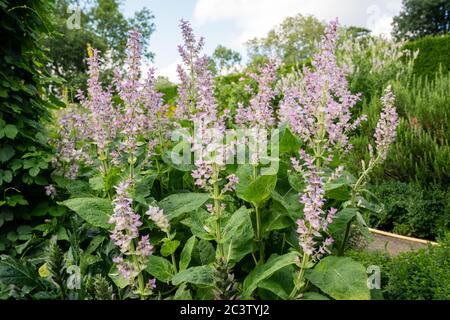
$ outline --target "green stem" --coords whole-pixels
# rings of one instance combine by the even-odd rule
[[[134,178],[134,155],[132,152],[130,155],[130,177],[132,181]]]
[[[139,273],[138,276],[138,290],[140,297],[141,300],[145,300],[146,297],[144,293],[145,291],[145,286],[144,279],[142,273]],[[135,266],[138,267],[139,265],[139,261],[138,263],[137,256],[134,254],[135,250],[135,246],[133,241],[132,240],[130,246],[130,250],[133,254],[132,255],[132,259]]]
[[[218,178],[218,170],[217,165],[213,165],[213,175],[214,179],[213,188],[214,209],[214,213],[215,213],[217,218],[216,223],[216,235],[217,245],[219,256],[219,258],[223,258],[225,257],[222,243],[221,242],[221,215],[220,198],[220,194]]]
[[[171,255],[172,263],[175,273],[179,272],[177,270],[177,266],[175,256],[173,252]]]
[[[258,243],[260,254],[260,262],[262,262],[263,263],[265,258],[264,249],[264,243],[262,237],[261,218],[259,208],[258,206],[254,206],[256,215],[255,217],[256,221],[256,242]]]
[[[311,257],[305,253],[304,252],[302,259],[302,261],[300,269],[296,280],[294,284],[294,287],[290,294],[289,299],[293,299],[299,292],[302,288],[301,286],[300,286],[303,281],[304,276],[306,268],[305,268],[307,263],[309,262],[309,258]]]
[[[352,208],[356,208],[357,206],[356,201],[356,197],[360,187],[362,185],[366,178],[373,169],[378,162],[381,156],[381,152],[375,159],[370,161],[368,166],[362,173],[352,188],[351,206]],[[352,220],[351,220],[347,223],[344,235],[344,238],[339,248],[338,252],[338,256],[343,256],[346,248],[350,233],[353,218]]]

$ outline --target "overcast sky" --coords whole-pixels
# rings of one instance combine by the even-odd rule
[[[155,16],[156,32],[151,36],[150,48],[156,55],[154,63],[158,70],[158,74],[169,76],[172,81],[176,80],[175,67],[179,60],[176,47],[181,41],[178,25],[181,18],[191,21],[197,35],[205,37],[206,42],[205,53],[210,54],[220,44],[235,49],[245,56],[244,42],[250,38],[263,36],[273,27],[283,21],[285,17],[299,14],[312,14],[322,20],[329,21],[337,16],[342,24],[365,27],[371,30],[376,34],[390,34],[392,18],[401,10],[401,0],[125,0],[123,10],[126,16],[132,16],[134,12],[145,6],[151,10]]]

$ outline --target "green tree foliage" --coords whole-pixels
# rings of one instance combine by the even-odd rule
[[[400,13],[397,17],[394,17],[394,24],[393,35],[398,39],[414,39],[429,35],[450,34],[450,2],[447,0],[403,0],[403,7]]]
[[[104,77],[111,79],[113,72],[113,67],[122,65],[126,56],[125,49],[129,30],[136,27],[143,35],[143,48],[145,57],[149,59],[154,58],[148,47],[149,38],[156,28],[153,22],[154,17],[150,10],[146,8],[136,12],[133,18],[126,19],[121,11],[121,0],[97,0],[92,3],[88,1],[58,0],[54,17],[58,32],[58,36],[47,37],[44,44],[49,50],[49,56],[52,60],[51,67],[54,74],[65,80],[63,87],[69,90],[71,101],[76,92],[74,88],[85,88],[87,67],[86,63],[87,53],[87,46],[99,49],[106,57],[109,67],[104,70]],[[80,9],[80,28],[72,27],[68,22],[76,13],[74,9],[78,5]],[[57,86],[57,91],[61,92],[61,86]]]
[[[213,69],[216,73],[223,74],[225,73],[236,72],[239,65],[242,59],[242,57],[240,53],[226,47],[220,44],[214,51],[211,57],[211,61]]]
[[[445,73],[450,71],[450,34],[445,36],[430,36],[414,41],[409,42],[403,47],[406,49],[412,51],[418,50],[419,53],[414,65],[414,73],[419,76],[426,76],[433,77],[435,73],[441,70]]]
[[[42,122],[50,119],[50,109],[61,103],[53,96],[48,96],[45,88],[51,84],[51,80],[45,66],[49,61],[40,43],[40,39],[53,31],[52,19],[53,1],[11,1],[1,0],[0,5],[0,37],[2,38],[0,70],[0,224],[2,230],[0,237],[0,251],[4,250],[5,245],[4,238],[8,228],[4,225],[6,221],[16,220],[20,217],[29,216],[31,211],[29,204],[32,208],[45,197],[43,186],[48,183],[45,173],[51,159],[50,150]],[[14,232],[8,234],[8,239],[13,242],[18,237],[24,240],[31,238],[30,231],[21,228],[18,233]]]
[[[324,24],[313,16],[304,16],[300,14],[295,16],[286,18],[281,24],[277,26],[268,33],[266,37],[262,38],[256,38],[249,40],[246,44],[248,48],[249,57],[252,59],[259,56],[274,56],[280,58],[287,64],[291,64],[309,57],[315,52],[315,44],[320,38],[324,31]]]

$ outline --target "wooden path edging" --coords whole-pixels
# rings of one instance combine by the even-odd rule
[[[409,237],[396,234],[383,231],[371,228],[368,228],[371,233],[382,235],[388,237],[404,240],[414,242],[416,243],[427,244],[429,243],[435,246],[438,246],[439,244],[437,242]]]

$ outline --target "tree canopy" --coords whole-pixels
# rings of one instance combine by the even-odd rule
[[[67,88],[72,99],[76,89],[85,87],[87,66],[86,62],[88,46],[99,49],[102,53],[102,57],[107,60],[107,67],[102,76],[111,78],[113,67],[122,65],[126,55],[125,50],[129,29],[136,28],[143,34],[143,52],[146,58],[153,59],[153,54],[149,49],[148,43],[151,35],[155,31],[154,16],[149,9],[145,8],[136,12],[132,18],[128,19],[121,13],[121,1],[113,0],[78,1],[74,0],[57,0],[55,12],[55,23],[58,27],[56,35],[47,37],[44,44],[48,49],[49,56],[52,62],[50,66],[54,74],[65,80],[61,87],[55,89],[60,92],[62,88]],[[76,13],[73,6],[79,6],[80,10],[79,27],[72,27],[67,21]]]
[[[399,15],[395,17],[393,22],[394,26],[393,33],[394,37],[398,39],[406,39],[411,40],[430,35],[441,35],[450,33],[450,1],[446,0],[403,0],[403,6]]]

